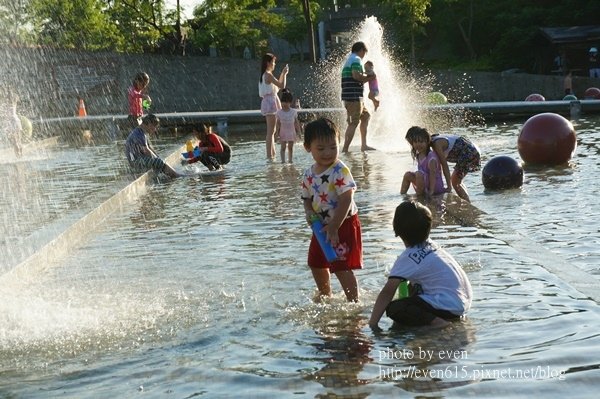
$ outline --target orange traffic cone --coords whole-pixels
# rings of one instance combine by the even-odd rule
[[[81,98],[79,98],[78,116],[80,117],[84,117],[87,116],[86,108],[85,107],[84,100]]]

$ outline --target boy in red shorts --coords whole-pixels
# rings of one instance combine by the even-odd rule
[[[319,292],[319,299],[331,296],[330,274],[334,273],[340,282],[348,301],[357,302],[359,296],[357,280],[352,270],[362,268],[362,250],[361,227],[355,202],[353,196],[356,186],[349,169],[339,158],[339,131],[330,119],[321,118],[306,125],[304,135],[304,147],[312,156],[315,162],[310,168],[305,171],[302,180],[302,195],[306,219],[310,225],[313,215],[317,215],[324,225],[323,231],[339,257],[334,261],[328,262],[314,234],[309,245],[308,262]]]

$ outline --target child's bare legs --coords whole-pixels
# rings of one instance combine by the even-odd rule
[[[21,157],[22,155],[21,130],[14,130],[13,132],[8,135],[9,142],[10,142],[13,147],[15,154],[17,157]]]
[[[335,273],[346,295],[347,300],[350,302],[357,302],[359,297],[358,288],[358,283],[356,278],[352,270],[344,270]]]
[[[267,130],[266,135],[266,152],[267,158],[271,160],[275,158],[275,144],[274,137],[276,125],[276,115],[266,115]]]
[[[377,98],[377,97],[374,92],[369,92],[368,97],[373,103],[374,105],[374,110],[376,111],[378,109],[380,102]]]
[[[288,162],[291,163],[293,162],[293,153],[294,143],[292,140],[291,142],[287,142],[288,154]]]
[[[465,186],[462,184],[463,176],[455,170],[454,170],[451,177],[451,182],[454,189],[458,196],[470,203],[470,199]]]
[[[406,194],[411,184],[414,186],[416,194],[419,195],[423,194],[425,190],[425,183],[423,174],[419,172],[406,172],[403,178],[400,193],[402,194]]]
[[[312,268],[311,266],[311,271],[319,292],[318,300],[319,301],[325,297],[331,297],[332,294],[330,280],[330,273],[329,269],[325,268]]]
[[[347,300],[353,302],[357,302],[359,297],[358,290],[358,283],[352,270],[338,271],[335,274],[339,281],[345,293]],[[319,292],[318,297],[318,302],[325,297],[331,297],[332,295],[330,273],[329,269],[325,268],[311,268],[311,271]]]
[[[281,145],[280,153],[281,157],[281,162],[285,164],[285,157],[286,149],[287,147],[288,157],[288,162],[292,164],[293,151],[294,143],[293,141],[283,142],[282,140]]]
[[[281,140],[280,146],[280,150],[281,162],[284,163],[285,163],[285,158],[286,142],[282,141]]]

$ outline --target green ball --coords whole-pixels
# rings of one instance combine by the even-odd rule
[[[32,123],[27,117],[20,115],[18,115],[21,122],[22,129],[21,132],[21,137],[26,140],[31,140],[32,136]]]
[[[427,94],[427,103],[433,105],[437,105],[446,104],[447,100],[446,96],[439,92],[432,92]]]
[[[572,94],[567,94],[569,95],[564,96],[563,101],[573,101],[577,100],[577,97],[576,96]]]

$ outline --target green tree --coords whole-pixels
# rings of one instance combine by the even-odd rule
[[[254,53],[263,51],[267,46],[268,37],[271,32],[279,31],[284,24],[282,16],[268,11],[275,6],[274,0],[204,0],[206,1],[194,10],[194,24],[195,30],[190,40],[199,47],[213,47],[228,52],[230,57],[237,56],[245,46],[254,49]]]
[[[309,44],[310,58],[311,62],[315,63],[316,61],[315,38],[313,17],[314,13],[313,9],[311,9],[311,4],[310,0],[301,0],[302,4],[302,9],[304,17],[307,32],[307,36]]]
[[[110,19],[114,22],[122,39],[120,50],[132,52],[155,52],[166,41],[170,47],[169,52],[183,52],[183,37],[182,30],[178,27],[177,10],[166,10],[163,0],[110,0],[105,2]]]
[[[314,18],[318,13],[320,7],[318,3],[305,0],[288,0],[284,5],[285,13],[284,18],[284,22],[276,33],[276,35],[282,38],[295,47],[299,54],[301,54],[301,59],[304,60],[303,44],[307,41],[309,45],[309,55],[311,62],[316,62],[314,29]]]
[[[27,29],[27,25],[29,17],[26,11],[30,0],[0,0],[0,44],[8,44],[13,46],[25,44],[31,44],[35,43],[35,34],[31,29]]]
[[[34,29],[38,34],[38,44],[66,48],[74,48],[86,50],[114,49],[119,40],[118,31],[106,13],[100,1],[94,0],[30,0],[28,10]]]
[[[395,26],[399,26],[401,30],[398,32],[400,35],[407,34],[410,41],[410,62],[414,65],[416,61],[416,35],[422,35],[426,33],[425,24],[430,21],[427,15],[427,10],[431,5],[431,0],[385,0],[385,4],[391,12],[391,19],[388,14],[388,19],[396,20]]]
[[[534,2],[526,0],[503,0],[485,1],[463,0],[432,0],[432,5],[429,15],[432,21],[426,26],[427,36],[423,36],[417,46],[421,48],[421,55],[438,64],[457,65],[462,68],[470,68],[488,70],[500,70],[516,67],[532,72],[543,70],[544,59],[540,53],[540,45],[545,46],[550,45],[540,37],[540,27],[597,25],[600,12],[600,2],[585,0],[545,0],[541,2]]]

